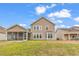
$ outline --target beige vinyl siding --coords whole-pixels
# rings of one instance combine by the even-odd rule
[[[47,32],[51,32],[53,35],[51,39],[51,40],[55,40],[55,25],[48,21],[44,18],[39,19],[41,20],[35,22],[35,23],[32,24],[31,28],[31,32],[32,34],[37,33],[41,33],[42,34],[42,38],[39,39],[42,40],[40,39],[44,40],[48,40],[46,38],[46,34]],[[40,30],[36,30],[35,31],[34,26],[36,26],[39,25]],[[33,37],[35,36],[31,36],[31,38],[35,39]],[[50,38],[49,37],[49,39],[50,39]]]

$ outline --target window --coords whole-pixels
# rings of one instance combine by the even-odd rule
[[[38,31],[40,28],[39,26],[36,27]]]
[[[53,34],[50,32],[46,34],[46,38],[49,39],[53,38]]]
[[[40,38],[42,38],[41,34],[40,33]]]
[[[39,34],[37,34],[37,38],[39,38]]]
[[[36,37],[35,33],[33,37],[36,38]]]
[[[34,33],[33,36],[34,39],[41,39],[42,37],[41,33]]]
[[[42,30],[42,26],[36,25],[34,26],[34,30]]]
[[[36,26],[34,26],[34,30],[36,30]]]
[[[40,26],[40,30],[42,30],[42,26]]]
[[[46,24],[45,29],[48,30],[48,25],[47,26]]]

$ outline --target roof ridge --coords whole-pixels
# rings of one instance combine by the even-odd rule
[[[43,16],[41,17],[37,20],[30,25],[32,25],[38,21],[42,19],[44,19],[51,23],[55,25],[55,24],[46,18],[46,17]]]

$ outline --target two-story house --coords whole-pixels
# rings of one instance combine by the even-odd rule
[[[31,24],[31,28],[29,29],[27,29],[19,25],[14,25],[10,27],[7,29],[6,29],[2,27],[0,27],[0,40],[55,40],[55,24],[50,21],[47,19],[43,17],[40,18],[36,21]]]
[[[36,21],[31,24],[31,33],[30,31],[31,38],[29,39],[36,40],[55,40],[55,24],[50,21],[47,19],[43,17],[40,18]]]

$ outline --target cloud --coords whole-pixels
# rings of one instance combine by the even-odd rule
[[[63,21],[61,20],[57,20],[58,23],[63,23]]]
[[[51,4],[49,7],[47,4],[46,8],[52,8],[56,6],[56,4]]]
[[[79,17],[77,17],[73,19],[76,21],[79,22]]]
[[[61,10],[53,13],[48,14],[48,17],[52,17],[65,18],[70,18],[71,17],[70,10],[64,9]]]
[[[56,23],[56,19],[54,18],[48,18],[51,22]]]
[[[41,14],[45,13],[47,9],[52,8],[56,6],[56,4],[51,4],[50,6],[46,5],[48,6],[37,6],[35,9],[35,10],[37,14]]]
[[[54,15],[54,13],[50,13],[49,15],[48,13],[48,17],[53,17]]]
[[[78,23],[77,25],[73,25],[79,27]]]
[[[67,26],[63,25],[60,25],[61,28],[65,28]]]
[[[57,25],[56,28],[70,28],[72,26],[66,26],[68,25],[60,24],[62,25]]]
[[[27,25],[25,24],[18,24],[21,26],[25,27]]]
[[[56,28],[65,28],[65,25],[56,25]]]
[[[35,8],[37,14],[41,14],[46,12],[46,7],[42,6],[39,6]]]

